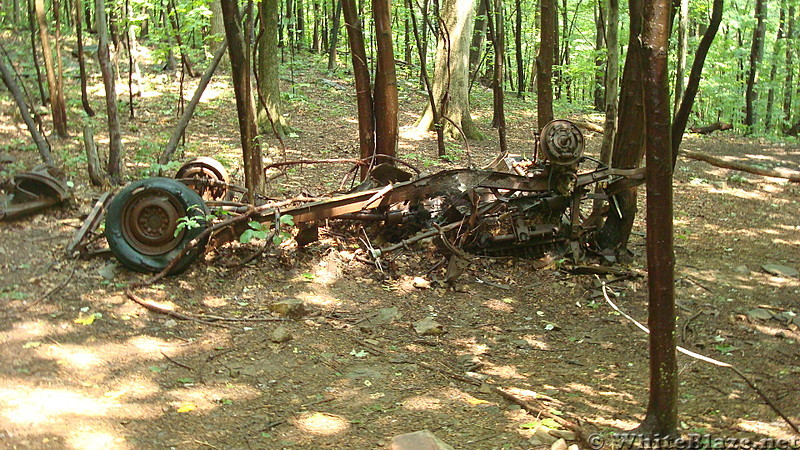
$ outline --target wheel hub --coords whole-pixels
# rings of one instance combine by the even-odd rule
[[[180,243],[183,232],[182,230],[176,235],[178,218],[185,216],[185,212],[181,210],[179,203],[173,196],[165,192],[149,190],[136,194],[123,211],[122,231],[129,243],[137,250],[143,254],[150,255],[159,255],[167,253],[173,249]]]

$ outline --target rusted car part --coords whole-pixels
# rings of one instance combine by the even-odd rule
[[[112,192],[109,191],[102,194],[87,217],[80,229],[76,232],[66,250],[67,257],[72,257],[78,254],[82,257],[89,256],[89,245],[99,236],[96,232],[103,219],[109,203],[112,197]]]
[[[197,192],[205,201],[214,200],[225,200],[229,192],[228,188],[229,176],[226,170],[219,161],[209,157],[197,157],[187,162],[179,168],[174,178],[180,180],[185,184]]]
[[[53,173],[55,169],[44,167],[38,167],[32,171],[17,174],[14,179],[14,187],[10,200],[0,206],[0,220],[17,218],[59,204],[68,198],[68,187]]]
[[[590,206],[596,200],[608,200],[622,188],[643,183],[644,169],[616,169],[606,167],[591,158],[582,156],[585,142],[579,130],[569,121],[555,121],[544,128],[541,137],[542,152],[547,160],[538,164],[518,158],[507,158],[506,163],[514,173],[487,170],[459,169],[448,170],[414,180],[398,182],[318,201],[286,201],[258,206],[248,222],[241,221],[215,232],[210,239],[211,245],[216,246],[237,240],[251,225],[252,221],[264,224],[273,222],[282,215],[291,215],[295,224],[304,231],[298,236],[301,246],[316,239],[315,225],[328,219],[342,219],[381,222],[387,225],[382,230],[390,239],[401,243],[381,249],[370,249],[372,257],[377,258],[423,236],[439,236],[445,244],[442,251],[458,249],[486,255],[538,255],[555,247],[579,260],[587,246],[586,237],[599,223],[603,216],[602,210],[595,210]],[[185,186],[172,180],[152,179],[138,182],[126,188],[112,201],[106,226],[106,235],[115,254],[126,267],[142,271],[160,271],[187,244],[189,227],[179,228],[177,220],[201,222],[197,211],[205,211],[205,204],[196,192],[190,200],[180,188]],[[229,211],[241,213],[253,207],[219,204]],[[200,252],[196,251],[178,263],[178,267],[185,268]],[[580,170],[580,166],[596,162],[596,169]],[[598,193],[590,193],[592,186],[599,183],[602,188]]]

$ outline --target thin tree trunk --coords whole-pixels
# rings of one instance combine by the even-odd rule
[[[66,110],[63,94],[59,86],[53,56],[51,51],[49,35],[47,27],[47,20],[43,0],[34,0],[34,4],[37,18],[40,38],[48,83],[48,87],[50,92],[51,107],[53,118],[53,124],[57,135],[61,138],[68,138]],[[55,56],[60,58],[60,54]]]
[[[795,6],[793,5],[789,7],[788,16],[789,14],[788,24],[786,52],[786,65],[787,69],[786,80],[784,87],[783,112],[783,126],[785,130],[788,126],[791,120],[793,92],[795,87],[794,84],[794,51],[798,34],[796,27]]]
[[[606,107],[605,86],[607,85],[608,69],[609,62],[607,63],[608,56],[604,59],[601,55],[605,48],[607,56],[610,51],[610,47],[607,43],[607,28],[606,19],[608,15],[607,10],[607,0],[600,0],[595,10],[595,27],[596,31],[595,40],[595,49],[596,53],[595,62],[594,93],[594,106],[597,111],[606,111]],[[618,28],[618,23],[614,23],[613,26]]]
[[[283,138],[288,127],[288,123],[282,112],[278,69],[280,64],[277,42],[278,14],[279,0],[261,0],[258,5],[260,22],[262,28],[258,42],[257,65],[255,72],[258,76],[258,93],[260,100],[260,107],[257,111],[267,117],[258,120],[259,125],[269,123],[269,128],[273,127],[279,138]]]
[[[64,84],[62,53],[61,24],[61,13],[58,0],[52,0],[52,6],[55,23],[55,55],[54,62],[56,66],[56,81],[59,100],[63,115],[63,135],[58,131],[59,137],[68,137]]]
[[[319,0],[313,0],[313,8],[314,18],[312,34],[312,51],[316,53],[320,53],[321,49],[320,42],[320,21],[321,23]]]
[[[677,432],[678,373],[675,334],[675,312],[673,232],[673,209],[671,145],[670,121],[672,108],[670,103],[668,58],[671,0],[651,0],[645,2],[642,33],[642,66],[645,109],[647,198],[647,221],[648,315],[650,354],[650,385],[647,412],[639,430],[650,436],[674,437]]]
[[[540,0],[541,32],[539,54],[537,58],[537,125],[540,130],[549,122],[553,120],[553,84],[552,84],[555,49],[557,22],[556,0]]]
[[[523,60],[522,39],[522,4],[521,0],[516,0],[515,29],[515,56],[517,72],[517,95],[520,99],[524,97],[525,89],[525,65]],[[494,9],[501,11],[500,7]],[[502,30],[499,24],[497,28]],[[498,17],[502,17],[501,13]],[[502,78],[502,70],[501,72],[501,80]],[[505,122],[504,117],[502,122]],[[505,34],[502,32],[501,36]]]
[[[678,153],[688,121],[699,87],[703,69],[706,57],[713,42],[721,23],[724,6],[724,0],[714,0],[710,22],[697,48],[686,88],[680,107],[675,115],[672,127],[672,135],[671,137],[672,147],[673,168],[677,161]]]
[[[775,44],[774,43],[769,80],[773,81],[777,78],[778,60],[780,56],[781,43],[784,39],[784,29],[786,25],[786,0],[781,1],[779,23]],[[769,131],[772,127],[773,109],[775,101],[775,85],[771,83],[768,91],[765,122],[765,131]],[[791,65],[786,68],[792,70]]]
[[[94,141],[94,130],[92,126],[87,124],[83,127],[84,146],[87,157],[87,169],[91,183],[95,186],[102,186],[106,183],[101,168],[97,147]]]
[[[75,11],[75,24],[77,44],[80,79],[81,87],[81,96],[82,106],[84,110],[89,117],[93,117],[95,113],[89,102],[87,88],[87,76],[85,66],[85,59],[82,34],[83,30],[82,18],[83,14],[81,1],[77,0],[74,1]]]
[[[675,71],[675,85],[674,108],[676,114],[678,110],[684,93],[684,83],[685,71],[687,60],[688,40],[689,0],[680,0],[680,5],[678,31],[677,62]]]
[[[173,131],[167,144],[162,154],[159,158],[159,164],[166,165],[171,159],[178,147],[179,142],[185,131],[196,107],[198,105],[204,91],[213,76],[214,73],[224,56],[227,48],[226,41],[222,41],[222,46],[217,49],[215,55],[206,71],[201,78],[192,98],[186,107],[178,123]]]
[[[747,134],[752,133],[756,122],[758,94],[756,87],[759,80],[759,66],[763,57],[767,15],[767,0],[756,0],[756,12],[757,24],[754,30],[749,62],[749,67],[746,88],[746,101],[745,124],[747,128]]]
[[[21,115],[27,127],[44,163],[49,166],[55,166],[50,151],[50,147],[38,130],[22,92],[16,83],[11,72],[4,62],[0,58],[0,74],[4,83],[17,104]]]
[[[505,48],[503,38],[494,38],[504,36],[504,24],[501,0],[494,0],[493,6],[490,2],[493,0],[484,0],[487,4],[486,10],[490,33],[493,37],[492,41],[494,48],[493,103],[494,116],[492,125],[498,129],[500,149],[500,154],[507,155],[508,149],[506,135],[506,121],[504,109],[504,95],[503,86],[504,66]]]
[[[619,0],[603,0],[607,18],[604,28],[606,32],[606,47],[607,53],[605,98],[604,100],[606,113],[600,159],[606,165],[610,164],[616,135],[618,107],[619,83],[619,39],[618,35],[619,29]]]
[[[339,33],[341,13],[342,13],[342,0],[335,0],[336,5],[330,35],[330,41],[328,65],[328,70],[332,71],[335,67],[337,55],[337,49]]]
[[[191,62],[185,49],[182,37],[180,32],[181,28],[180,21],[175,7],[174,0],[167,0],[168,9],[167,13],[171,19],[170,25],[173,29],[173,35],[179,47],[181,56],[181,60],[187,74],[191,77],[195,77],[196,75],[192,67]]]
[[[375,120],[375,153],[395,157],[398,139],[398,120],[399,104],[397,87],[396,70],[392,38],[391,21],[391,9],[390,0],[373,0],[373,17],[375,25],[377,57],[374,92],[373,96]],[[392,162],[392,159],[375,161],[378,162]]]
[[[486,16],[487,12],[486,4],[484,0],[480,0],[478,3],[478,9],[476,17],[470,49],[469,64],[470,72],[472,73],[478,70],[483,52],[484,41],[486,33],[487,24],[487,20]]]
[[[115,77],[110,59],[109,46],[108,26],[106,17],[104,0],[96,0],[96,15],[98,35],[98,58],[104,84],[108,127],[109,131],[109,157],[106,171],[112,184],[120,184],[122,180],[122,159],[123,149],[121,139],[115,83]]]
[[[42,106],[46,106],[49,102],[49,98],[44,89],[41,72],[41,69],[38,61],[36,41],[36,34],[35,13],[33,4],[35,0],[28,0],[28,17],[30,36],[32,58],[37,77],[36,80],[40,95],[40,101]]]
[[[365,159],[371,157],[375,152],[375,130],[371,84],[362,29],[356,7],[355,0],[341,0],[351,51],[351,56],[355,81],[358,113],[360,158]],[[361,180],[366,178],[369,168],[362,165],[361,174]]]
[[[295,4],[296,6],[297,27],[296,32],[296,49],[302,49],[305,41],[305,16],[303,2],[302,0],[296,0]]]

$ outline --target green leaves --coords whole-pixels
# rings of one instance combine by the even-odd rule
[[[250,221],[248,224],[249,228],[242,233],[239,238],[240,243],[246,244],[255,239],[265,240],[269,235],[269,223],[264,224],[256,221]],[[283,242],[292,238],[292,234],[287,231],[283,230],[284,227],[289,228],[294,226],[293,216],[286,214],[279,216],[276,226],[276,229],[272,236],[272,241],[274,245],[279,245]]]

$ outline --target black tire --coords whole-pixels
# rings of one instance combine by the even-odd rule
[[[160,272],[176,257],[189,242],[200,234],[206,227],[205,218],[209,211],[203,200],[197,193],[182,183],[168,178],[154,177],[130,183],[115,196],[109,206],[105,224],[105,235],[110,248],[115,256],[125,267],[138,272]],[[182,273],[201,254],[206,242],[202,242],[186,255],[171,269],[170,274]],[[182,230],[174,235],[177,225],[177,219],[183,217],[194,218],[199,227]]]

